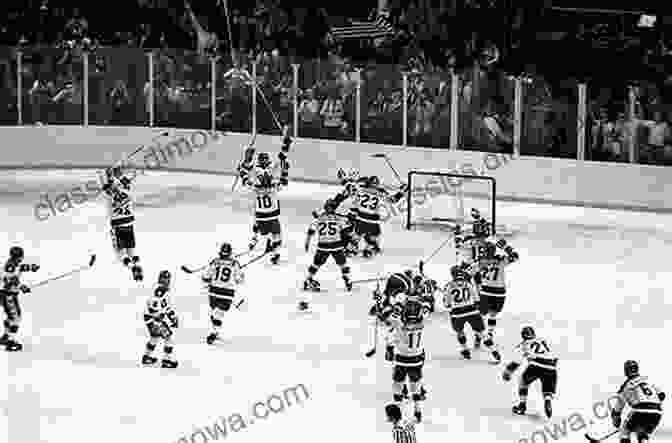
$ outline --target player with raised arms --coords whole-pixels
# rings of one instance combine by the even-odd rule
[[[278,194],[289,182],[289,169],[288,154],[292,140],[285,127],[282,148],[278,154],[279,164],[274,165],[268,152],[258,152],[254,162],[255,152],[253,146],[246,150],[244,159],[239,166],[238,171],[244,188],[252,191],[254,195],[254,212],[253,235],[249,246],[250,250],[254,249],[262,236],[267,238],[265,253],[271,254],[271,263],[278,264],[280,257],[279,249],[282,245],[282,231],[280,221],[280,205]]]

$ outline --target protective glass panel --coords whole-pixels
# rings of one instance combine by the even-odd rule
[[[459,95],[459,149],[488,152],[513,153],[514,109],[515,81],[503,71],[495,69],[485,69],[476,68],[464,72],[461,76]]]
[[[253,126],[252,98],[253,92],[251,71],[254,58],[243,55],[238,57],[234,65],[229,57],[218,59],[216,77],[216,129],[236,132],[251,133]]]
[[[441,148],[450,148],[451,120],[451,77],[449,73],[438,71],[440,72],[409,74],[408,113],[408,144],[414,146]]]
[[[155,69],[154,70],[155,80],[154,95],[155,125],[173,127],[195,129],[211,129],[211,114],[210,109],[211,95],[210,82],[211,78],[210,59],[195,52],[173,49],[156,51],[154,58]]]
[[[361,141],[368,143],[379,143],[393,145],[401,145],[403,138],[403,76],[398,66],[390,65],[373,65],[362,72],[361,107],[362,111],[361,122]]]
[[[578,85],[576,81],[560,81],[553,84],[539,76],[524,78],[522,82],[522,101],[523,105],[521,139],[521,155],[542,156],[565,158],[577,158]]]
[[[355,136],[356,112],[356,86],[360,75],[352,66],[340,62],[317,60],[302,62],[299,72],[300,95],[299,100],[299,136],[303,137],[339,140],[354,140]]]
[[[628,124],[631,129],[633,141],[635,148],[635,161],[642,164],[665,166],[672,166],[672,95],[666,90],[670,87],[666,85],[661,86],[650,82],[640,81],[631,90],[631,99],[634,105],[634,117]]]
[[[17,98],[17,83],[16,79],[17,67],[16,55],[14,49],[10,47],[0,47],[0,102],[3,106],[0,106],[0,125],[16,125],[18,121]]]
[[[260,58],[257,68],[260,80],[259,87],[260,91],[257,101],[257,118],[258,132],[262,134],[280,134],[282,127],[293,123],[295,93],[294,88],[294,75],[291,61],[289,57],[268,55]]]
[[[22,95],[23,99],[22,118],[24,124],[79,125],[83,124],[83,70],[82,53],[75,49],[51,48],[42,48],[32,47],[25,49],[22,53]]]
[[[148,100],[149,58],[141,49],[127,48],[99,48],[93,53],[89,55],[88,71],[89,85],[89,125],[136,126],[148,126]]]

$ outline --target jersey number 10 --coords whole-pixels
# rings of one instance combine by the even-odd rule
[[[257,197],[257,205],[259,209],[270,209],[273,205],[272,199],[267,195],[261,195]]]

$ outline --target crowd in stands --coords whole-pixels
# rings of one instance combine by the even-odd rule
[[[390,38],[351,42],[334,41],[329,32],[333,26],[347,26],[349,16],[364,17],[377,6],[365,3],[350,7],[287,6],[282,0],[223,0],[190,4],[183,0],[118,0],[109,4],[65,2],[54,0],[5,0],[0,7],[0,81],[0,124],[17,124],[19,87],[21,96],[21,121],[25,124],[82,124],[84,59],[88,65],[88,124],[107,125],[146,125],[151,117],[156,125],[202,128],[211,127],[212,64],[215,68],[216,125],[220,130],[251,131],[255,123],[259,133],[278,133],[277,123],[263,102],[267,101],[283,122],[299,121],[298,134],[303,137],[354,140],[356,132],[364,142],[448,148],[451,141],[451,109],[458,107],[458,145],[463,149],[512,152],[514,133],[514,73],[523,77],[521,154],[576,158],[577,150],[578,83],[589,83],[585,134],[587,160],[631,162],[629,145],[637,145],[636,162],[672,165],[672,103],[672,75],[652,61],[647,72],[620,83],[585,77],[574,72],[559,77],[516,60],[511,48],[519,46],[517,54],[529,54],[536,49],[525,41],[524,15],[535,11],[504,9],[508,3],[496,0],[390,0],[388,11],[395,29]],[[256,121],[252,117],[250,77],[255,72],[259,92]],[[668,54],[661,38],[655,54]],[[21,57],[20,82],[16,75],[18,53]],[[406,94],[406,123],[403,103]],[[154,85],[149,84],[150,67]],[[467,27],[459,23],[479,23]]]

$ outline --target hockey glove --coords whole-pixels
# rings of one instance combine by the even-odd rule
[[[507,245],[507,243],[505,239],[500,239],[496,242],[496,246],[501,249],[504,249]]]
[[[385,360],[388,361],[393,361],[394,359],[394,348],[392,345],[388,345],[387,347],[386,345]]]
[[[337,173],[337,177],[341,182],[342,186],[343,184],[344,186],[347,181],[347,175],[345,171],[341,168],[340,167]]]
[[[31,288],[24,284],[23,284],[19,286],[19,290],[24,293],[29,293],[31,292]]]
[[[662,402],[665,400],[666,396],[667,395],[663,392],[659,392],[658,395],[659,400]]]
[[[614,409],[611,413],[611,417],[613,426],[616,428],[620,428],[622,419],[621,418],[620,412],[616,412]]]

